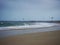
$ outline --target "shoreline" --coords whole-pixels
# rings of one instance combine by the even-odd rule
[[[29,29],[19,30],[7,30],[9,31],[6,30],[2,31],[4,30],[0,31],[0,38],[3,38],[11,36],[17,35],[21,34],[20,35],[33,33],[42,32],[47,32],[52,31],[56,31],[60,30],[60,26],[54,26],[52,27],[40,28]]]

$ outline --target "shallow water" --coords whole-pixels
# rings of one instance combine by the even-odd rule
[[[51,31],[60,30],[60,26],[54,26],[52,27],[40,28],[29,29],[21,30],[10,30],[4,31],[0,31],[0,38],[8,37],[9,36],[18,35],[19,33],[19,35],[31,33],[44,32]]]

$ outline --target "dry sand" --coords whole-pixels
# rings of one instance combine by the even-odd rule
[[[51,31],[49,32],[44,32],[36,33],[28,34],[20,35],[12,36],[2,39],[0,39],[0,45],[60,45],[60,31]]]

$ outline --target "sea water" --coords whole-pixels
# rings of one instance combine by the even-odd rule
[[[57,24],[52,23],[48,23],[36,22],[32,22],[26,21],[28,22],[24,21],[1,21],[0,24],[0,30],[4,30],[15,29],[20,29],[33,28],[39,28],[44,27],[48,27],[56,25]]]
[[[1,23],[0,21],[0,38],[8,37],[9,36],[18,35],[19,33],[19,35],[31,33],[41,32],[50,31],[59,30],[60,28],[60,26],[53,27],[57,24],[53,23],[48,23],[36,22],[3,22]],[[21,29],[25,28],[24,29],[24,30]],[[48,28],[43,28],[46,27]],[[27,30],[27,28],[28,28],[28,29]],[[29,29],[30,28],[32,29]],[[10,29],[10,30],[9,31],[9,29]],[[13,29],[14,29],[14,30],[13,31]],[[18,29],[19,29],[19,30],[18,31]]]

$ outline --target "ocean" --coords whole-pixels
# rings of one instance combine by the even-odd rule
[[[56,25],[55,23],[52,23],[40,22],[28,21],[0,21],[0,30],[5,30],[16,29],[20,29],[33,28],[37,28],[44,27],[48,27]]]
[[[60,28],[60,24],[58,27],[58,24],[52,23],[39,22],[31,22],[27,21],[29,22],[21,21],[22,22],[18,21],[14,22],[16,21],[11,22],[13,21],[0,21],[0,38],[5,37],[11,36],[12,35],[25,34],[32,33],[41,32],[52,31],[59,30]]]
[[[27,24],[30,22],[18,21],[0,21],[0,27],[12,26],[16,26],[21,25],[19,26],[24,25],[24,23],[28,23]]]

